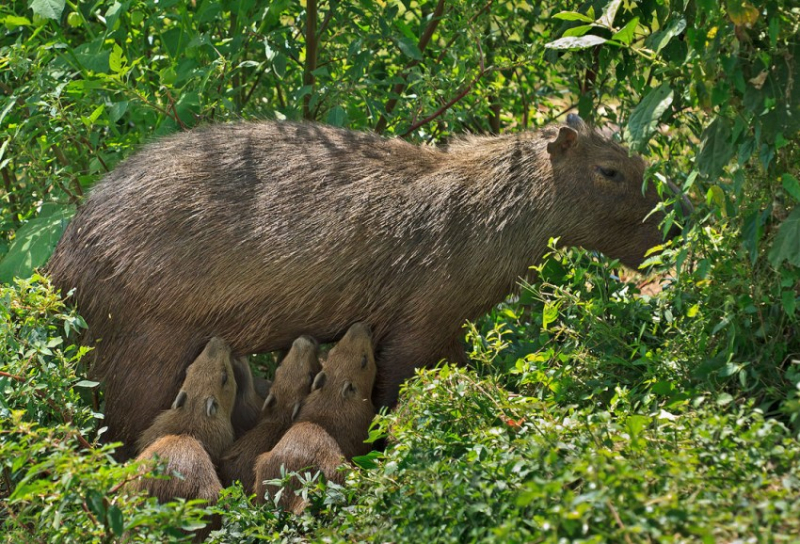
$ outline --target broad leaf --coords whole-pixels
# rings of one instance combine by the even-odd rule
[[[641,149],[645,145],[655,130],[661,117],[673,102],[673,91],[666,82],[651,90],[633,111],[625,129],[625,138],[634,149]]]
[[[731,143],[730,138],[731,131],[730,126],[730,122],[724,118],[718,117],[707,127],[703,133],[702,142],[702,148],[696,160],[696,164],[701,173],[713,179],[717,178],[721,173],[724,166],[728,164],[735,152],[734,147]]]
[[[42,17],[50,19],[57,20],[60,18],[65,6],[65,0],[34,0],[29,4],[34,13]]]
[[[781,225],[777,235],[769,252],[768,258],[773,267],[778,268],[785,260],[795,266],[800,266],[800,207],[797,207]]]
[[[29,277],[35,268],[43,266],[51,255],[69,220],[75,212],[74,206],[63,206],[52,203],[43,205],[41,213],[20,228],[16,233],[16,237],[9,250],[0,262],[0,281],[10,283],[14,277]]]
[[[578,12],[570,11],[565,11],[553,15],[553,18],[562,20],[571,21],[578,21],[590,23],[594,22],[594,20],[586,15]]]
[[[545,45],[546,48],[557,49],[566,49],[568,50],[583,49],[606,43],[606,39],[593,35],[588,35],[580,37],[564,37],[556,40]]]

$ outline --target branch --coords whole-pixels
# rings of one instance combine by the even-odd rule
[[[9,204],[11,209],[13,213],[17,213],[17,201],[16,196],[13,189],[13,182],[11,176],[7,167],[3,167],[1,171],[5,189],[9,199]]]
[[[454,97],[443,105],[431,115],[415,123],[400,136],[404,138],[419,128],[440,116],[456,103],[464,98],[473,88],[487,71],[494,71],[495,69],[491,68],[487,70],[484,65],[484,59],[482,50],[478,41],[478,47],[480,54],[480,70],[475,78]]]
[[[403,70],[400,75],[403,82],[395,84],[391,92],[392,96],[387,103],[385,109],[385,113],[381,115],[375,127],[375,132],[381,133],[386,129],[388,122],[387,116],[393,111],[397,104],[399,95],[402,93],[406,86],[405,80],[407,79],[410,70],[422,62],[419,60],[412,60]],[[423,53],[431,39],[438,25],[444,10],[445,0],[439,0],[428,24],[418,42],[419,53]]]
[[[316,0],[307,0],[306,15],[306,42],[305,63],[303,79],[304,86],[311,86],[311,91],[304,96],[303,103],[303,118],[307,120],[312,120],[312,114],[309,107],[311,99],[313,95],[313,88],[315,80],[313,72],[316,68],[317,54],[317,5]]]

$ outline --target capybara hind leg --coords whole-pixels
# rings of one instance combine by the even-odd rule
[[[372,397],[374,405],[378,408],[386,406],[392,408],[396,405],[400,387],[406,379],[413,377],[416,368],[431,367],[443,360],[457,364],[465,364],[468,360],[459,336],[452,338],[449,342],[445,341],[443,347],[441,343],[434,346],[422,346],[418,343],[412,349],[408,349],[410,344],[409,339],[415,339],[420,337],[412,332],[387,338],[379,347],[379,353],[376,359],[378,371]],[[407,343],[402,343],[405,339]]]

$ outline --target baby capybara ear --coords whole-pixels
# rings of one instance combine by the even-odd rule
[[[344,383],[341,392],[342,397],[346,399],[352,398],[357,393],[355,386],[349,381]]]
[[[182,408],[185,404],[188,397],[187,393],[185,391],[181,390],[176,397],[171,407],[173,409],[177,409]]]
[[[217,401],[213,396],[207,398],[205,403],[206,413],[206,417],[213,417],[218,412],[219,406]]]
[[[325,372],[321,370],[316,376],[313,381],[311,390],[314,391],[319,389],[323,387],[327,381],[327,376]]]
[[[262,406],[262,412],[267,410],[268,409],[273,407],[277,403],[277,399],[273,393],[270,393],[266,398]]]

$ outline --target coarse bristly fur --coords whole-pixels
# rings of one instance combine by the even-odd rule
[[[349,324],[362,319],[374,328],[379,371],[373,400],[379,405],[393,405],[401,382],[413,374],[414,368],[434,364],[444,357],[463,362],[465,356],[459,339],[463,321],[477,318],[506,297],[546,251],[549,238],[561,236],[562,243],[599,250],[636,268],[647,250],[661,242],[658,212],[643,221],[659,200],[654,186],[642,194],[643,161],[570,115],[566,123],[515,134],[467,138],[442,149],[415,146],[402,140],[308,123],[262,122],[207,126],[161,139],[128,158],[95,187],[62,236],[48,267],[54,283],[65,293],[75,287],[74,301],[90,327],[83,341],[93,346],[94,376],[105,381],[107,439],[132,444],[145,422],[170,403],[179,387],[181,374],[211,335],[225,337],[238,355],[285,349],[301,334],[311,334],[321,342],[335,341]]]
[[[311,392],[305,401],[295,422],[272,450],[256,458],[254,487],[257,501],[264,502],[267,491],[273,498],[280,488],[263,482],[280,478],[282,472],[319,471],[330,481],[344,483],[339,467],[356,456],[366,454],[372,447],[364,441],[368,438],[368,429],[375,414],[371,396],[376,374],[374,354],[369,327],[363,323],[356,323],[349,328],[345,336],[331,351],[322,371],[315,377]],[[284,509],[299,513],[305,508],[305,501],[294,492],[301,486],[293,477],[281,496],[280,504]]]
[[[227,487],[237,480],[241,481],[248,494],[253,492],[254,465],[256,457],[261,453],[271,450],[289,428],[297,415],[304,400],[311,390],[312,381],[321,369],[318,354],[318,344],[312,337],[302,336],[294,341],[290,350],[276,371],[274,380],[268,396],[263,403],[260,419],[255,427],[234,442],[224,453],[220,462],[219,473],[222,483]]]

